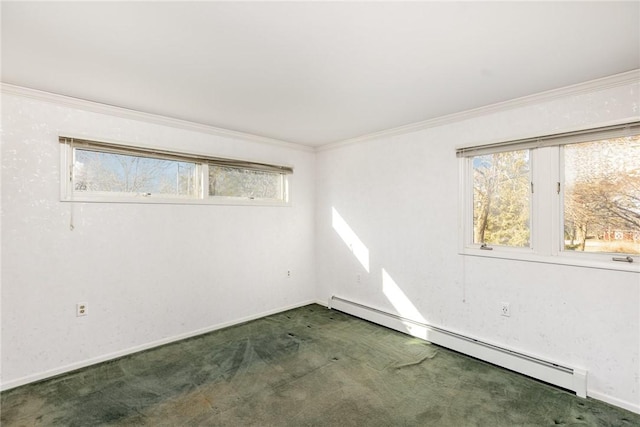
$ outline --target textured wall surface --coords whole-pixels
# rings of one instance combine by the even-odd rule
[[[2,382],[7,386],[156,343],[253,316],[314,301],[314,152],[224,137],[79,110],[19,96],[2,95]],[[291,165],[296,169],[291,179],[291,207],[207,205],[89,203],[60,202],[60,153],[59,134],[83,135],[90,139],[141,143],[160,148]],[[76,318],[76,302],[88,302],[89,316]],[[69,227],[73,215],[74,231]]]
[[[455,154],[456,147],[555,133],[583,127],[593,127],[638,116],[638,84],[629,85],[537,103],[402,135],[382,138],[320,151],[317,160],[317,262],[319,299],[324,300],[335,295],[541,357],[588,370],[588,394],[640,412],[640,277],[637,273],[459,255],[458,209],[459,164]],[[512,317],[500,317],[500,301],[510,301]],[[350,230],[346,238],[338,232],[341,224]]]
[[[2,95],[2,385],[9,387],[249,318],[336,295],[588,371],[588,395],[640,413],[640,276],[635,273],[459,255],[458,211],[459,167],[454,148],[602,125],[639,115],[638,83],[518,107],[417,131],[314,152],[127,119],[15,95]],[[95,139],[113,140],[294,166],[290,207],[81,203],[60,202],[60,148],[57,135],[67,133]],[[89,316],[76,318],[75,303],[89,303]],[[512,314],[508,319],[499,315],[499,302],[510,301]]]

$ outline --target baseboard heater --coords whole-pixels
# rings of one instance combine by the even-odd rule
[[[328,307],[419,338],[490,363],[575,392],[577,396],[587,398],[587,372],[583,369],[569,367],[528,355],[437,327],[422,323],[335,296],[331,296]]]

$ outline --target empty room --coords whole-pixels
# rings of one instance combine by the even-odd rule
[[[640,1],[498,2],[239,2],[115,2],[1,1],[1,422],[3,426],[161,426],[447,426],[640,425]]]

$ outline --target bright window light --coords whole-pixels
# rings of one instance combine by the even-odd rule
[[[356,234],[335,208],[332,207],[332,225],[334,229],[366,271],[369,272],[369,250],[358,237]]]
[[[579,266],[636,272],[640,271],[640,121],[611,126],[461,148],[456,151],[460,161],[460,252],[467,255]]]
[[[294,172],[292,167],[161,150],[153,148],[94,141],[69,137],[60,137],[62,160],[61,192],[63,201],[104,202],[246,204],[283,206],[288,204],[288,176]]]
[[[564,198],[563,208],[564,218],[564,250],[571,251],[640,254],[640,134],[630,137],[595,141],[563,146]]]
[[[516,150],[472,157],[473,175],[473,241],[477,244],[497,245],[519,247],[528,247],[530,243],[530,193],[531,172],[529,150]]]

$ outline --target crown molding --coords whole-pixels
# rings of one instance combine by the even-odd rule
[[[233,138],[296,150],[311,152],[316,150],[312,147],[300,144],[222,128],[175,118],[129,109],[68,96],[10,84],[2,82],[0,86],[0,93],[24,97],[86,111],[114,116],[121,118],[134,120],[219,136]]]
[[[48,92],[0,82],[0,93],[20,96],[92,112],[110,115],[126,119],[130,119],[224,137],[236,138],[269,145],[309,152],[319,152],[338,148],[385,137],[400,135],[470,119],[516,108],[542,103],[569,96],[574,96],[640,82],[640,68],[627,72],[522,97],[485,106],[388,129],[314,147],[231,130],[165,116],[143,112]]]
[[[466,120],[495,113],[550,101],[560,98],[585,94],[634,83],[640,83],[640,68],[630,71],[581,83],[509,100],[477,108],[422,121],[405,125],[344,140],[326,144],[316,148],[316,151],[325,151],[385,137],[389,137],[413,132]]]

